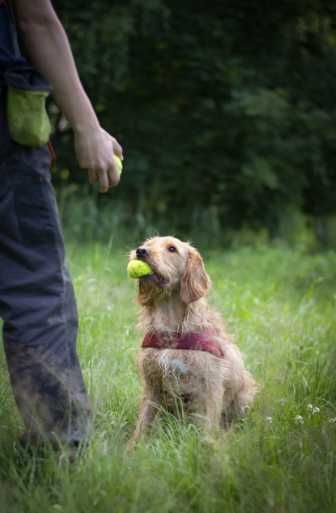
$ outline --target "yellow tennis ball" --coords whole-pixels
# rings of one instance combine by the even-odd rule
[[[128,276],[131,278],[138,279],[145,276],[153,274],[153,272],[149,265],[146,262],[139,260],[134,259],[129,262],[127,268]]]
[[[116,166],[116,169],[119,175],[120,176],[122,172],[123,168],[123,164],[121,159],[120,158],[120,157],[115,154],[114,153],[114,158]]]

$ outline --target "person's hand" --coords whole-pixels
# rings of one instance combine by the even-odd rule
[[[100,192],[107,192],[109,189],[118,185],[120,178],[114,157],[114,153],[123,160],[123,151],[116,139],[98,125],[93,129],[75,130],[74,134],[75,142],[75,149],[78,162],[80,167],[88,171],[90,184],[99,181],[100,185]]]
[[[101,192],[106,192],[112,187],[119,183],[119,175],[114,157],[114,153],[122,159],[122,149],[116,140],[101,128],[92,104],[86,94],[80,81],[66,33],[53,7],[51,0],[35,0],[31,3],[24,0],[11,0],[14,5],[17,24],[24,42],[25,50],[34,66],[50,83],[57,104],[74,131],[75,143],[75,150],[80,167],[88,170],[89,178],[92,183],[99,181]]]

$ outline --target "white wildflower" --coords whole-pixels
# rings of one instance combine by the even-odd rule
[[[272,424],[273,419],[272,418],[271,416],[267,416],[266,418],[266,422],[269,422],[267,423]]]
[[[313,416],[315,414],[318,414],[320,412],[320,408],[316,406],[314,407],[313,407],[312,412]]]
[[[310,402],[307,406],[307,409],[310,411],[312,411],[314,407],[313,406]]]
[[[334,418],[329,418],[328,422],[331,424],[336,424],[336,417],[332,417]]]
[[[304,422],[304,418],[300,415],[296,415],[295,418],[295,423],[298,424],[303,424]]]

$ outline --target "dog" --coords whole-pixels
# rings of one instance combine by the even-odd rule
[[[139,279],[138,300],[141,308],[139,326],[145,334],[138,360],[138,365],[143,384],[143,392],[139,415],[131,443],[135,444],[150,428],[158,412],[163,408],[176,415],[180,410],[207,433],[223,428],[228,429],[234,419],[244,414],[253,401],[257,390],[256,382],[246,369],[240,352],[227,333],[219,314],[209,307],[206,297],[210,287],[210,280],[199,252],[189,244],[171,236],[160,237],[156,236],[147,240],[129,255],[129,259],[139,259],[149,264],[154,273]]]

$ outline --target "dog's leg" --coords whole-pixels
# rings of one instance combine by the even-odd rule
[[[145,395],[142,400],[138,417],[136,427],[130,442],[130,447],[133,447],[139,440],[143,436],[148,432],[153,422],[158,411],[158,407],[159,402],[155,396],[151,394],[152,395]]]
[[[258,386],[256,382],[250,373],[246,370],[244,370],[243,375],[242,384],[238,394],[237,395],[234,402],[234,406],[237,417],[241,417],[245,415],[249,409],[254,400],[256,394],[258,390]]]
[[[223,395],[223,391],[214,385],[196,397],[192,406],[192,417],[197,426],[199,426],[206,435],[210,437],[216,433],[220,428],[222,409]]]

